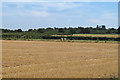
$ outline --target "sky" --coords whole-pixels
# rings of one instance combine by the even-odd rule
[[[43,28],[52,27],[76,27],[80,26],[87,27],[96,27],[96,25],[106,25],[107,28],[118,28],[118,2],[3,2],[2,5],[2,28],[13,29],[17,29],[21,28],[23,30]]]

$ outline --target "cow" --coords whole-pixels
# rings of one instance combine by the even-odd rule
[[[64,41],[66,41],[66,38],[64,38]]]
[[[62,41],[66,41],[66,38],[60,38],[61,43]]]
[[[61,43],[64,39],[65,38],[60,38]]]

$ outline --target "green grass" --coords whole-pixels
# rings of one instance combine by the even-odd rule
[[[73,34],[73,36],[94,36],[103,37],[101,36],[110,37],[118,37],[118,34]]]
[[[74,34],[72,35],[51,35],[54,36],[80,36],[83,37],[81,36],[88,37],[116,37],[114,38],[118,37],[118,34]]]
[[[119,35],[117,34],[72,34],[75,35]]]
[[[14,39],[10,38],[8,39],[2,39],[5,40],[15,40],[28,41],[45,41],[58,42],[72,42],[85,43],[118,43],[118,41],[106,41],[92,40],[71,40],[61,41],[58,39]]]

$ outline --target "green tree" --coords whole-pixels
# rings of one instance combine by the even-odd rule
[[[74,29],[70,29],[70,34],[76,34],[76,30]]]
[[[102,30],[106,30],[106,26],[104,25],[102,25]]]
[[[37,32],[42,33],[44,33],[44,29],[43,28],[39,28],[38,30],[37,28]]]
[[[17,29],[16,32],[22,32],[22,29]]]
[[[63,33],[64,33],[64,29],[62,28],[60,28],[59,27],[58,32]]]
[[[29,29],[28,32],[34,31],[33,30],[33,29]]]

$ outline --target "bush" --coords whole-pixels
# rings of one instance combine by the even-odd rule
[[[99,41],[98,37],[97,40],[94,42],[96,43],[100,42]]]
[[[17,40],[15,37],[13,40]]]
[[[7,40],[11,40],[11,38],[7,38]]]

